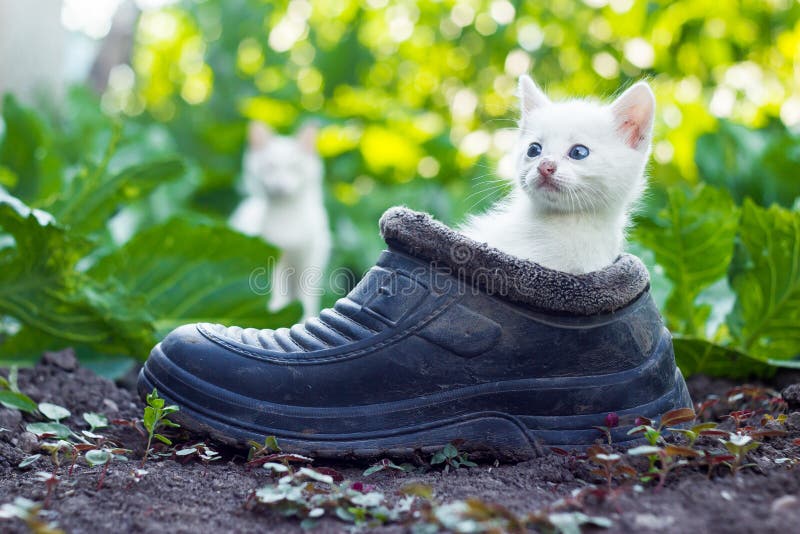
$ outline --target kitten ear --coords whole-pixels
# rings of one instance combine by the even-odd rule
[[[319,131],[318,125],[314,123],[309,123],[302,127],[296,136],[296,138],[300,145],[308,152],[313,154],[316,153],[317,148],[316,144]]]
[[[610,105],[618,131],[624,140],[630,147],[640,151],[645,151],[649,148],[654,120],[655,104],[655,97],[649,85],[642,80],[629,88]]]
[[[520,98],[521,123],[524,123],[528,115],[534,110],[550,103],[550,101],[541,89],[535,83],[530,76],[524,74],[519,77],[518,88],[519,100]]]
[[[248,141],[250,148],[257,149],[265,147],[273,137],[274,133],[267,125],[259,121],[250,121],[248,128]]]

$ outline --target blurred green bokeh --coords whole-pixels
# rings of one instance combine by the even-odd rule
[[[197,0],[141,14],[132,61],[135,76],[115,75],[102,103],[108,112],[150,116],[168,125],[184,154],[198,161],[204,173],[195,207],[226,215],[238,201],[232,186],[238,177],[246,119],[259,119],[286,133],[312,117],[323,124],[318,148],[326,160],[330,211],[337,240],[334,264],[364,270],[379,246],[374,221],[387,206],[400,203],[430,211],[451,224],[469,210],[482,208],[502,194],[502,187],[492,187],[498,162],[514,140],[516,78],[529,71],[554,97],[587,96],[608,97],[637,78],[649,78],[659,100],[651,175],[657,203],[661,186],[698,181],[695,150],[698,137],[716,129],[720,117],[755,128],[781,121],[788,125],[800,124],[800,4],[790,0],[699,0],[665,1],[604,0],[527,2],[500,0],[423,1],[347,0],[333,2],[236,0]]]

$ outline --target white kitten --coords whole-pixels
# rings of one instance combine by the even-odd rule
[[[283,253],[273,271],[269,309],[275,311],[295,300],[301,301],[305,318],[316,315],[319,310],[321,291],[320,282],[329,258],[331,239],[327,214],[323,201],[323,163],[316,150],[316,127],[306,126],[294,137],[277,136],[262,123],[252,122],[249,128],[248,141],[243,164],[243,190],[247,196],[237,208],[230,220],[231,226],[249,235],[259,235],[266,241],[279,247]]]
[[[640,197],[646,186],[645,169],[650,152],[655,103],[653,94],[646,82],[636,83],[609,105],[583,100],[551,102],[527,74],[518,80],[521,105],[520,135],[515,149],[517,156],[517,173],[512,193],[486,213],[468,219],[461,231],[470,237],[508,253],[556,270],[577,274],[598,270],[612,263],[623,250],[625,231],[633,205]]]

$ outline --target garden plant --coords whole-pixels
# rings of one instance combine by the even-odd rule
[[[508,0],[384,1],[180,0],[118,3],[130,8],[128,50],[99,85],[87,80],[66,87],[56,96],[11,91],[1,97],[0,119],[0,529],[17,532],[126,531],[184,528],[195,531],[365,531],[458,532],[703,531],[784,531],[800,519],[800,225],[800,84],[800,3],[791,1],[605,0],[526,2]],[[328,460],[296,452],[279,437],[264,435],[247,452],[183,428],[180,409],[151,389],[142,403],[134,389],[135,375],[155,344],[180,324],[204,322],[260,328],[288,327],[302,317],[299,303],[268,311],[269,290],[264,285],[282,252],[279,246],[233,230],[227,221],[241,197],[242,156],[249,121],[263,121],[279,134],[291,134],[310,122],[318,126],[317,149],[325,164],[324,192],[334,242],[322,304],[329,305],[352,289],[383,249],[376,222],[388,207],[405,204],[453,226],[508,193],[506,152],[516,139],[516,79],[529,72],[554,96],[602,94],[646,78],[656,94],[657,108],[648,190],[631,223],[627,249],[648,265],[651,293],[673,338],[676,361],[688,383],[694,406],[651,417],[611,412],[594,422],[596,444],[581,450],[543,449],[538,457],[516,464],[465,452],[460,440],[402,458],[378,450],[373,458]],[[107,37],[90,42],[99,50],[110,50],[122,9]],[[624,426],[637,446],[621,448],[616,437]]]

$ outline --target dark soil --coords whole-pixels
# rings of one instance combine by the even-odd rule
[[[142,480],[134,482],[131,474],[143,452],[145,441],[134,428],[118,425],[106,432],[122,446],[133,450],[129,463],[112,463],[101,489],[97,487],[102,467],[90,468],[81,460],[69,476],[63,466],[48,509],[40,515],[68,532],[302,532],[299,521],[244,506],[253,490],[273,481],[266,470],[248,466],[239,452],[222,450],[222,460],[205,465],[194,458],[184,464],[173,459],[148,460]],[[732,475],[727,468],[717,467],[709,479],[704,469],[688,468],[671,473],[664,488],[656,492],[653,482],[635,488],[633,483],[614,484],[615,490],[588,497],[580,506],[583,513],[608,518],[614,523],[608,532],[792,532],[800,522],[800,468],[794,467],[800,457],[800,448],[792,442],[800,436],[800,414],[790,415],[783,427],[789,435],[763,439],[763,444],[748,457],[755,465]],[[363,478],[364,465],[336,465],[326,462],[315,467],[333,467],[350,480],[368,482],[395,501],[400,488],[414,482],[432,487],[438,504],[475,497],[489,503],[499,503],[519,515],[543,509],[587,485],[605,485],[578,456],[549,455],[514,465],[484,465],[447,472],[432,470],[409,473],[383,471]],[[85,412],[102,412],[112,419],[134,419],[141,416],[142,404],[134,393],[77,366],[70,354],[50,354],[36,368],[19,371],[19,388],[37,402],[46,401],[67,407],[73,414],[65,423],[74,429],[88,429],[81,416]],[[35,473],[54,469],[46,454],[29,469],[18,469],[19,461],[39,447],[35,436],[24,432],[25,423],[38,419],[0,407],[0,449],[0,505],[21,496],[43,503],[46,489]],[[695,402],[716,394],[724,399],[735,383],[698,377],[689,382]],[[320,532],[347,532],[352,526],[334,519],[323,519],[315,529]],[[0,521],[0,531],[24,533],[28,529],[19,518]],[[394,524],[366,530],[385,532],[406,532],[410,526]],[[723,415],[732,408],[724,400],[714,407],[714,416]],[[193,443],[188,435],[175,441]],[[797,393],[795,389],[787,391],[787,398]],[[776,386],[788,385],[785,377]]]

